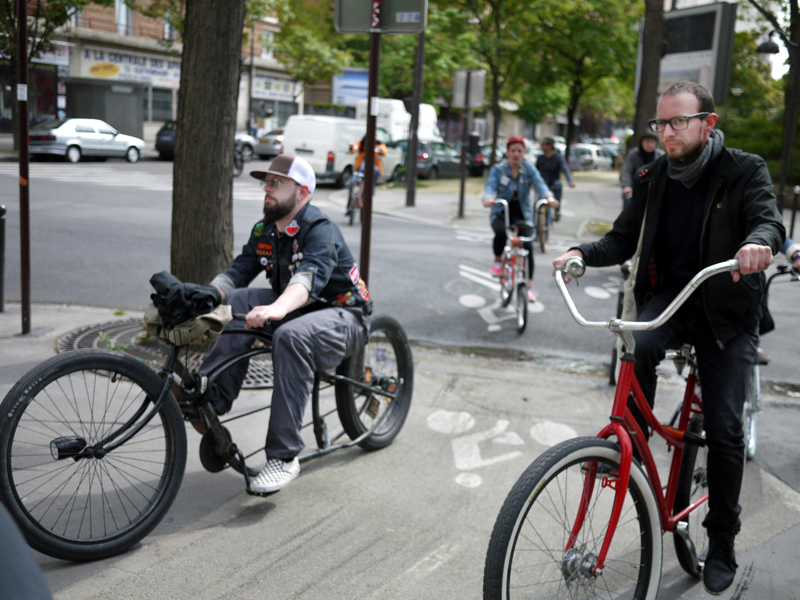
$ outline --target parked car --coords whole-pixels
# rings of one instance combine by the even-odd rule
[[[602,147],[590,144],[575,144],[570,147],[568,163],[571,170],[575,171],[586,170],[594,170],[611,169],[613,165],[613,156],[610,151],[602,149]]]
[[[273,129],[259,138],[259,142],[255,150],[259,157],[264,160],[269,160],[280,154],[282,151],[282,145],[284,137],[283,133],[283,129]]]
[[[175,146],[175,139],[177,126],[175,121],[170,120],[164,123],[157,133],[155,145],[161,159],[170,159],[174,158]],[[246,162],[250,160],[259,144],[254,137],[242,132],[235,132],[235,142],[241,142],[241,152]]]
[[[492,142],[485,142],[480,144],[481,153],[483,155],[484,171],[488,169],[491,163],[490,159],[491,157],[491,152]],[[506,154],[502,143],[498,143],[495,154],[494,164],[497,164],[506,159]]]
[[[291,115],[284,128],[283,150],[285,154],[300,156],[306,159],[314,170],[318,182],[333,182],[340,187],[348,186],[353,173],[356,154],[350,153],[350,146],[360,141],[366,133],[366,122],[351,118],[319,115]],[[376,127],[376,140],[387,145],[387,154],[383,159],[383,173],[382,180],[399,179],[403,171],[403,151],[384,128]]]
[[[427,142],[418,142],[417,167],[418,176],[423,179],[430,179],[460,177],[460,154],[455,147],[444,142],[434,141]]]
[[[45,121],[36,125],[29,130],[29,151],[31,156],[44,155],[63,156],[68,162],[79,162],[83,156],[105,158],[114,157],[126,158],[129,162],[135,162],[146,153],[145,143],[142,139],[120,133],[103,121],[95,119],[71,118],[70,119]]]

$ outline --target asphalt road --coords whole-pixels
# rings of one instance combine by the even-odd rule
[[[534,251],[538,303],[530,305],[529,325],[523,336],[516,332],[513,312],[500,307],[497,282],[487,274],[491,256],[489,227],[471,228],[431,225],[378,216],[374,218],[369,286],[377,311],[392,314],[403,324],[412,339],[433,344],[475,348],[477,352],[509,357],[521,352],[545,363],[572,364],[579,370],[602,371],[610,359],[612,338],[609,333],[584,330],[568,315],[551,275],[551,259],[576,242],[574,229],[565,220],[556,227],[548,255]],[[34,163],[31,167],[31,293],[33,302],[78,304],[143,311],[149,301],[151,275],[169,268],[172,162],[144,161],[134,164],[111,160],[106,163]],[[773,357],[773,364],[764,371],[763,379],[800,383],[800,374],[795,363],[795,340],[800,337],[800,314],[796,301],[797,285],[777,285],[773,291],[770,304],[780,330],[764,338],[763,346]],[[0,163],[0,202],[8,207],[5,299],[20,300],[19,247],[19,218],[15,163]],[[615,312],[620,276],[618,268],[590,269],[578,285],[571,287],[577,306],[588,319],[607,319]],[[581,194],[569,189],[573,209],[581,213],[576,220],[596,216],[611,221],[620,201],[614,183],[588,180],[580,183]],[[242,247],[253,223],[260,217],[263,192],[245,175],[234,180],[234,253]],[[360,255],[360,228],[347,226],[343,213],[344,191],[320,185],[314,201],[339,224],[355,257]]]

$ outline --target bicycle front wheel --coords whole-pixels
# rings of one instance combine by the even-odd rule
[[[526,329],[528,314],[528,301],[527,284],[523,282],[517,285],[516,296],[516,306],[517,328],[519,333],[522,334]]]
[[[170,394],[158,412],[124,444],[104,454],[103,449],[134,430],[150,412],[164,385],[160,378],[144,364],[121,353],[101,350],[77,350],[53,357],[32,370],[13,387],[0,407],[0,498],[11,513],[32,548],[59,559],[80,561],[97,560],[118,554],[142,539],[159,524],[174,500],[182,480],[186,459],[186,434],[179,407]]]
[[[495,523],[486,558],[484,576],[484,600],[611,598],[655,599],[660,582],[662,558],[661,526],[657,503],[650,483],[637,461],[632,464],[628,488],[618,525],[608,552],[602,574],[595,576],[593,572],[608,524],[615,495],[614,489],[619,469],[620,452],[617,444],[598,438],[576,438],[554,446],[534,461],[520,477],[506,499]],[[582,508],[586,510],[583,523],[572,544],[567,548],[578,513]],[[591,496],[583,499],[591,477]]]
[[[371,320],[370,339],[362,351],[346,359],[337,370],[338,374],[371,385],[369,390],[347,382],[337,381],[335,388],[337,408],[341,423],[348,436],[354,440],[380,422],[377,428],[359,444],[365,450],[376,450],[389,445],[401,430],[410,408],[413,390],[413,362],[410,346],[404,331],[397,321],[387,316],[379,316]],[[382,390],[391,393],[394,397],[383,395]]]
[[[502,273],[500,279],[500,289],[501,303],[503,307],[508,306],[512,298],[514,289],[514,267],[509,256],[504,256],[502,266]]]
[[[746,458],[749,460],[755,458],[757,447],[757,414],[759,410],[760,392],[760,367],[758,363],[753,363],[751,370],[751,377],[746,392],[743,417],[744,429],[745,448]]]
[[[548,251],[549,235],[550,231],[549,230],[547,220],[547,210],[540,210],[537,219],[537,236],[539,240],[540,249],[544,253]]]
[[[703,523],[708,511],[708,502],[704,502],[690,513],[685,519],[676,526],[673,537],[677,557],[682,568],[690,575],[699,578],[701,574],[704,560],[708,550],[708,535]],[[678,476],[673,514],[697,502],[701,496],[708,493],[707,458],[707,447],[690,444],[685,444]],[[696,414],[690,420],[688,431],[697,435],[703,436],[703,414]]]

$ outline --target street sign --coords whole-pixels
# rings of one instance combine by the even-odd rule
[[[335,0],[335,28],[338,33],[346,33],[420,34],[424,31],[427,23],[427,0],[380,0],[380,25],[377,29],[372,26],[372,18],[373,0]]]
[[[453,108],[465,108],[467,93],[467,75],[469,72],[469,108],[474,108],[478,109],[482,108],[484,103],[485,79],[486,74],[484,70],[472,70],[460,69],[456,71],[453,83],[453,96],[451,106]]]

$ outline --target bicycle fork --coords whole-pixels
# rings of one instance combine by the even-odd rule
[[[595,561],[591,556],[580,569],[587,576],[597,577],[603,574],[605,560],[620,518],[628,487],[633,456],[632,451],[633,446],[630,435],[625,426],[623,416],[625,411],[633,373],[633,365],[630,354],[623,357],[610,423],[598,434],[599,438],[606,439],[611,436],[616,436],[621,450],[619,473],[617,478],[603,477],[599,485],[609,487],[615,491],[609,522],[600,551]],[[594,489],[598,467],[597,462],[590,462],[587,466],[581,500],[575,520],[565,551],[564,561],[570,561],[575,553],[572,550],[585,520]]]

